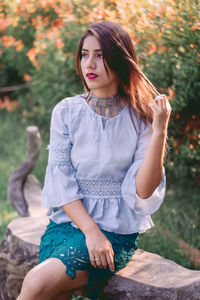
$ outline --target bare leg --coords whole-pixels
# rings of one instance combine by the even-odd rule
[[[70,291],[64,291],[66,292],[61,292],[60,294],[53,298],[53,300],[71,300],[72,294],[74,294]]]
[[[17,300],[52,300],[57,299],[58,295],[65,291],[71,292],[71,290],[87,285],[88,281],[88,271],[77,271],[76,276],[74,280],[71,279],[71,276],[66,274],[66,267],[59,259],[55,258],[50,258],[33,268],[26,276],[23,283],[21,292]]]

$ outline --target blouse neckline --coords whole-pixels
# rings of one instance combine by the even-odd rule
[[[95,112],[88,104],[84,96],[84,94],[79,95],[83,98],[84,102],[88,109],[89,110],[95,115],[100,118],[103,119],[107,120],[114,119],[118,117],[127,109],[128,105],[128,103],[124,106],[122,110],[116,115],[112,117],[105,117]]]

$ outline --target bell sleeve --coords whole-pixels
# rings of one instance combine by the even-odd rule
[[[154,213],[158,210],[164,199],[165,195],[166,184],[165,171],[164,166],[163,169],[162,178],[160,183],[154,191],[152,195],[145,199],[140,198],[137,194],[136,189],[136,183],[135,181],[136,175],[141,165],[145,155],[146,150],[151,138],[152,134],[152,128],[150,124],[146,125],[141,121],[140,131],[138,139],[135,153],[133,158],[133,162],[126,174],[124,178],[121,186],[121,190],[122,196],[128,205],[136,214],[145,216],[146,215],[150,215]]]
[[[45,176],[44,185],[42,192],[42,200],[41,202],[42,206],[46,208],[59,207],[66,204],[76,200],[82,199],[84,197],[79,191],[78,184],[74,175],[75,171],[71,162],[70,155],[72,145],[70,139],[69,128],[68,130],[69,117],[67,103],[62,101],[56,105],[52,113],[51,119],[50,132],[50,142],[47,148],[49,150],[48,163]]]

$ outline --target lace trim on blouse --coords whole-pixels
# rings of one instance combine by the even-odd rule
[[[77,178],[77,180],[80,190],[81,193],[84,194],[84,197],[91,196],[97,198],[114,196],[115,197],[120,197],[121,195],[121,184],[123,180],[122,178],[114,179],[116,178],[111,178],[85,179]]]
[[[71,146],[57,145],[56,146],[52,145],[48,145],[47,149],[49,150],[49,163],[52,164],[66,164],[70,163],[70,158]]]

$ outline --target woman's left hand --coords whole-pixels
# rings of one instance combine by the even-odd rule
[[[154,104],[152,103],[149,104],[153,112],[153,117],[152,128],[154,133],[163,134],[167,134],[167,129],[170,115],[171,111],[171,107],[168,100],[167,99],[166,95],[162,94],[159,95],[154,98],[155,103]]]

